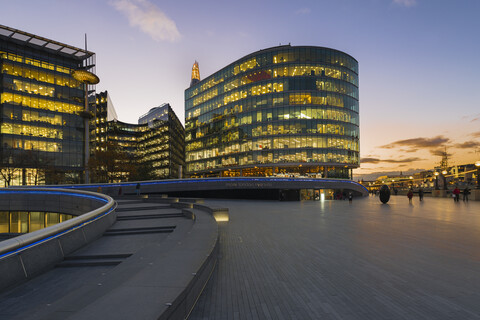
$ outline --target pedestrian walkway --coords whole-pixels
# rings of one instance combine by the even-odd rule
[[[387,205],[382,205],[377,197],[354,199],[350,205],[348,201],[304,202],[251,201],[209,201],[205,203],[230,208],[230,222],[220,225],[220,257],[218,266],[189,319],[432,319],[480,319],[480,202],[456,203],[451,199],[426,198],[421,203],[416,196],[410,205],[407,196],[393,196]]]
[[[68,256],[53,269],[25,283],[0,294],[0,319],[155,319],[166,314],[173,313],[177,316],[182,315],[191,310],[181,310],[191,305],[183,301],[181,297],[194,301],[200,290],[189,290],[187,286],[198,287],[204,284],[198,277],[208,277],[210,270],[205,262],[217,240],[217,224],[209,214],[192,208],[189,215],[181,209],[160,203],[148,203],[138,200],[118,200],[117,215],[117,222],[97,240]],[[191,292],[197,293],[194,297],[189,296]],[[205,275],[202,270],[209,271]],[[191,219],[193,213],[196,219]]]

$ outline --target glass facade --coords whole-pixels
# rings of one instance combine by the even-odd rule
[[[118,116],[117,115],[111,99],[107,91],[96,94],[95,101],[95,112],[93,117],[90,123],[90,143],[91,141],[90,149],[92,153],[96,150],[102,148],[106,141],[108,126],[108,122],[118,120]]]
[[[76,216],[65,214],[48,212],[20,211],[0,211],[0,233],[27,233],[39,230],[65,221],[73,218]]]
[[[359,167],[359,112],[358,89],[358,62],[349,55],[336,50],[319,47],[293,47],[289,45],[271,48],[252,53],[193,85],[185,91],[185,116],[187,173],[192,177],[211,176],[254,176],[311,175],[327,177],[350,178],[352,168]]]
[[[120,148],[122,154],[114,153],[121,156],[115,161],[122,162],[117,166],[111,166],[127,170],[113,173],[114,181],[125,181],[133,179],[157,179],[178,178],[180,168],[185,166],[184,156],[185,152],[185,130],[170,105],[166,104],[153,108],[139,118],[139,124],[130,124],[115,120],[107,120],[116,116],[113,106],[108,107],[110,99],[107,92],[98,93],[96,101],[97,105],[93,129],[90,135],[95,137],[92,142],[94,151],[92,155],[92,160],[110,147]],[[141,176],[131,177],[132,162],[134,170]]]
[[[159,107],[153,108],[146,114],[139,118],[139,124],[147,124],[149,129],[142,136],[139,142],[138,153],[141,162],[146,163],[152,170],[154,179],[174,178],[178,178],[180,172],[185,165],[185,131],[180,121],[169,104],[164,104]]]
[[[72,71],[80,69],[93,71],[95,64],[95,54],[90,52],[0,25],[0,131],[1,160],[2,166],[0,179],[4,185],[14,185],[45,183],[80,182],[84,168],[84,120],[81,115],[85,108],[85,93],[83,85],[71,76]]]

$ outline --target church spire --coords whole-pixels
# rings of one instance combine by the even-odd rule
[[[192,86],[200,81],[200,77],[199,66],[197,61],[195,61],[193,65],[192,70],[191,81],[190,86]]]

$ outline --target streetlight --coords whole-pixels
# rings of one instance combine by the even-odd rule
[[[439,172],[435,171],[434,173],[435,177],[435,190],[439,190],[438,183],[438,178]]]
[[[447,187],[447,183],[446,174],[448,173],[447,170],[443,170],[442,172],[443,182],[444,186],[443,184],[443,189],[445,190],[449,189]]]
[[[80,112],[80,114],[84,119],[84,135],[85,141],[84,148],[85,158],[84,156],[85,178],[85,182],[86,184],[90,183],[90,180],[88,164],[90,155],[89,142],[90,144],[89,129],[89,122],[93,115],[89,109],[88,98],[88,85],[95,85],[99,83],[100,79],[93,73],[83,69],[78,69],[71,73],[72,77],[78,81],[84,84],[85,96],[85,100],[84,111]]]
[[[476,189],[480,189],[480,160],[475,162],[475,166],[477,167],[477,184]]]

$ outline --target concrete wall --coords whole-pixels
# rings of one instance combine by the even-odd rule
[[[77,215],[77,217],[47,228],[6,240],[0,242],[0,290],[16,285],[53,267],[67,255],[101,236],[105,230],[116,221],[115,203],[111,197],[90,192],[76,190],[44,189],[11,189],[0,190],[0,210],[37,211],[47,211]]]
[[[351,180],[341,179],[321,179],[299,178],[250,178],[241,177],[237,178],[213,178],[191,179],[175,179],[151,181],[143,181],[139,182],[141,186],[139,191],[143,194],[191,191],[218,190],[240,190],[244,189],[249,190],[272,190],[327,189],[335,189],[350,190],[364,196],[368,196],[368,190],[357,182]],[[96,191],[100,187],[103,192],[116,197],[119,193],[120,189],[122,194],[128,194],[132,195],[136,193],[136,188],[137,182],[125,182],[127,183],[103,184],[98,184],[67,186],[65,187],[92,191]]]

